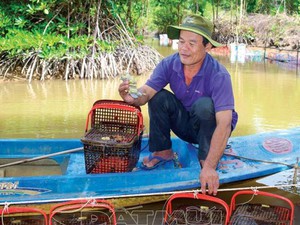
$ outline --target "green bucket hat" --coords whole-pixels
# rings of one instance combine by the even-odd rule
[[[167,30],[168,37],[171,39],[179,39],[180,34],[180,30],[184,30],[193,32],[203,36],[203,37],[207,38],[210,43],[214,46],[218,47],[223,45],[219,43],[218,42],[213,40],[212,37],[214,26],[212,22],[201,16],[197,15],[189,15],[182,19],[182,24],[178,26],[169,26]]]

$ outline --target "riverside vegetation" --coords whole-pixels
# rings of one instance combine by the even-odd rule
[[[207,17],[212,18],[216,26],[216,38],[220,43],[228,44],[232,42],[247,43],[247,45],[283,48],[294,50],[299,50],[300,23],[299,14],[300,9],[298,0],[294,1],[285,0],[287,7],[280,13],[281,4],[269,5],[265,2],[241,0],[236,2],[241,3],[233,6],[232,1],[226,0],[218,1],[215,5],[205,1],[200,4],[190,0],[186,1],[181,0],[143,1],[138,0],[116,1],[88,0],[84,1],[50,0],[2,0],[0,4],[0,79],[5,80],[25,79],[29,81],[36,79],[40,80],[51,79],[104,79],[126,74],[134,74],[139,75],[153,69],[162,57],[156,50],[145,44],[143,40],[146,35],[153,32],[164,33],[168,25],[179,23],[185,10],[203,14]],[[257,12],[262,8],[268,13],[262,14]]]

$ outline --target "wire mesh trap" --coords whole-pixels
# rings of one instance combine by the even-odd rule
[[[41,210],[29,207],[4,207],[4,208],[0,210],[1,219],[0,220],[0,225],[47,225],[48,223],[47,216],[45,212]]]
[[[143,126],[143,119],[140,107],[131,106],[122,101],[112,100],[100,100],[95,102],[88,115],[86,126],[86,134],[81,140],[84,146],[86,173],[98,173],[121,172],[126,172],[130,171],[135,167],[138,160],[140,152]]]
[[[193,224],[194,225],[220,225],[227,224],[229,220],[229,207],[226,202],[218,198],[206,195],[201,194],[187,193],[179,193],[171,196],[168,200],[166,204],[166,210],[164,218],[164,224],[173,225]]]
[[[104,200],[96,200],[92,201],[82,200],[77,201],[72,201],[64,203],[59,204],[51,208],[49,215],[49,225],[92,225],[90,224],[97,225],[116,225],[116,217],[114,207],[108,202]]]
[[[230,225],[238,225],[242,224],[249,225],[290,225],[293,223],[294,211],[294,206],[292,202],[288,199],[282,196],[277,195],[272,193],[265,192],[243,191],[239,191],[232,196],[230,211],[231,211]],[[252,200],[245,203],[236,204],[236,198],[243,195],[251,195],[253,196]],[[272,205],[260,202],[261,201],[265,201],[268,200],[272,202],[272,204],[280,203],[279,200],[285,204],[276,205]],[[259,202],[254,202],[253,200],[259,196],[264,198],[260,198]]]

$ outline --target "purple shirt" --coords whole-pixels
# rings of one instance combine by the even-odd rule
[[[157,91],[159,91],[169,84],[172,91],[175,95],[182,103],[187,110],[189,111],[194,102],[201,97],[209,97],[214,101],[215,112],[226,110],[232,110],[232,128],[234,129],[237,122],[238,116],[234,109],[234,99],[230,75],[223,65],[222,65],[210,55],[206,54],[204,61],[200,70],[193,78],[189,86],[186,85],[183,70],[183,65],[180,60],[179,54],[176,53],[165,58],[159,63],[145,84]]]

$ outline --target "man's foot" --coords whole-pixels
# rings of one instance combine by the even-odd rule
[[[174,156],[173,153],[171,149],[167,149],[169,150],[166,150],[154,152],[147,157],[143,158],[142,169],[153,169],[159,166],[160,165],[164,164],[169,161],[173,160]]]

